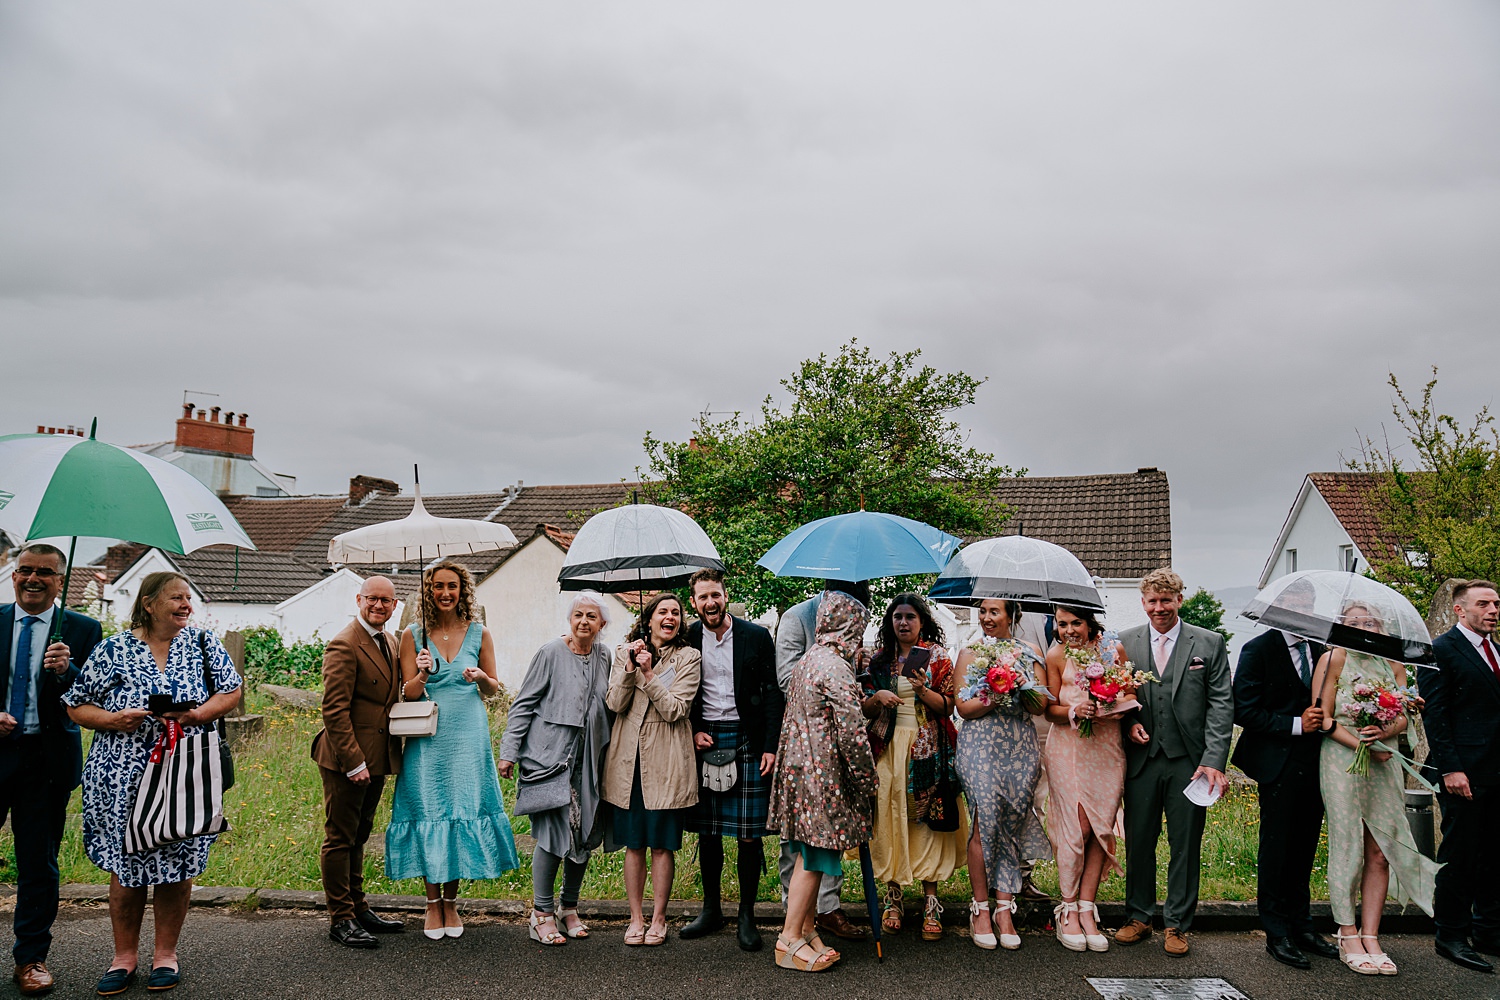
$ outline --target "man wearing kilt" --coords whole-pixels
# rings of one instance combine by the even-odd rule
[[[678,933],[689,940],[718,931],[726,924],[720,904],[725,835],[738,839],[738,875],[741,887],[738,921],[738,945],[745,951],[759,951],[763,943],[754,922],[754,903],[764,863],[763,844],[773,775],[785,701],[777,681],[774,643],[768,629],[729,614],[722,572],[705,569],[694,574],[689,581],[691,603],[699,619],[687,630],[687,642],[702,653],[702,681],[690,712],[695,744],[700,763],[711,750],[734,750],[733,784],[721,791],[700,786],[698,804],[689,810],[684,828],[699,834],[699,855],[704,904],[701,912]]]

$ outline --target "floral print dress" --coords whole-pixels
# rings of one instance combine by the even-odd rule
[[[130,888],[175,883],[196,877],[205,870],[214,836],[203,836],[166,844],[147,852],[126,855],[123,848],[125,830],[141,777],[163,724],[150,717],[134,732],[95,730],[82,774],[82,834],[85,853],[96,866],[117,876],[121,885]],[[203,703],[211,696],[205,684],[205,664],[218,694],[238,690],[242,682],[224,646],[211,631],[189,625],[170,644],[165,671],[159,668],[147,644],[128,631],[106,638],[95,649],[62,700],[69,708],[89,703],[110,712],[147,707],[150,694],[170,694],[174,701]],[[188,727],[189,734],[208,727]]]

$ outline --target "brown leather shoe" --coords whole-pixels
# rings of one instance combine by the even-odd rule
[[[14,981],[23,995],[31,996],[44,994],[52,990],[54,983],[54,978],[42,962],[36,962],[22,965],[16,967],[13,976]]]
[[[1019,894],[1020,898],[1038,902],[1051,902],[1051,897],[1036,886],[1033,882],[1030,876],[1025,876],[1023,880],[1021,891]]]
[[[1116,931],[1114,937],[1115,942],[1122,945],[1132,945],[1148,938],[1153,931],[1150,924],[1133,918]]]
[[[828,913],[818,913],[815,918],[815,926],[818,931],[831,934],[838,938],[857,941],[869,939],[869,931],[853,924],[841,909],[837,909]]]
[[[1187,955],[1189,951],[1189,944],[1185,935],[1179,929],[1170,927],[1165,929],[1164,938],[1164,950],[1169,956],[1180,957]]]

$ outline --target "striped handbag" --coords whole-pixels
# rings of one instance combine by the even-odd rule
[[[124,849],[128,855],[151,851],[164,844],[227,831],[230,827],[224,815],[224,777],[217,732],[212,728],[188,735],[176,721],[167,720],[142,774],[125,832]]]

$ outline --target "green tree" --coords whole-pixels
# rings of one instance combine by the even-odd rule
[[[972,404],[983,381],[961,372],[945,373],[920,363],[920,350],[877,357],[853,339],[831,358],[824,354],[803,362],[781,385],[790,399],[782,406],[767,395],[756,421],[737,413],[726,419],[699,418],[690,441],[668,442],[646,434],[645,492],[655,502],[684,509],[704,527],[726,561],[729,592],[757,614],[773,606],[782,610],[811,594],[817,584],[809,579],[773,577],[754,562],[777,541],[798,526],[819,518],[866,508],[921,520],[953,534],[973,536],[995,533],[1007,515],[995,492],[1000,480],[1017,473],[967,444],[967,432],[947,415]]]
[[[1388,380],[1397,397],[1392,410],[1416,457],[1411,463],[1401,460],[1390,446],[1379,447],[1366,438],[1358,458],[1348,463],[1349,468],[1378,476],[1372,495],[1375,514],[1386,535],[1396,541],[1393,551],[1371,555],[1370,575],[1404,593],[1425,614],[1437,589],[1449,578],[1493,578],[1500,573],[1500,434],[1486,406],[1467,424],[1435,409],[1433,399],[1438,373],[1435,367],[1418,404],[1409,399],[1393,373]]]
[[[1190,596],[1184,600],[1179,610],[1179,616],[1186,623],[1218,633],[1229,641],[1233,636],[1223,625],[1224,607],[1214,594],[1200,587]]]

